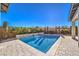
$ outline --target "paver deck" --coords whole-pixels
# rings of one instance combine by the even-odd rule
[[[79,56],[79,50],[77,41],[73,40],[70,36],[65,36],[65,39],[62,40],[55,54],[57,56]]]
[[[30,46],[17,39],[17,40],[10,41],[8,42],[0,43],[0,55],[3,56],[40,56],[45,55],[39,51],[38,51]],[[39,53],[36,53],[37,52]]]
[[[24,45],[26,44],[24,43],[19,40],[12,40],[14,41],[3,42],[5,43],[0,43],[0,55],[5,56],[45,56],[47,55],[41,52],[36,51],[38,50],[34,50],[34,47],[33,49],[29,49],[32,47],[27,45],[28,44]],[[57,49],[56,54],[55,52],[55,56],[72,56],[70,55],[74,56],[78,56],[79,54],[79,49],[77,45],[77,41],[73,40],[70,36],[64,36],[66,37],[62,39],[60,44],[58,48]],[[39,53],[34,53],[37,52]]]

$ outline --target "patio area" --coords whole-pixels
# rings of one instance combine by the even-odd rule
[[[45,54],[39,51],[24,43],[17,39],[17,40],[10,41],[2,43],[0,43],[0,56],[44,56],[49,55],[47,56],[52,56],[52,53],[51,55]],[[79,49],[77,45],[78,45],[78,42],[74,40],[73,40],[71,36],[65,36],[65,38],[63,38],[62,37],[61,42],[56,51],[55,56],[79,56]],[[34,52],[39,52],[37,53]]]
[[[79,52],[78,43],[77,41],[73,40],[71,36],[65,36],[65,39],[62,40],[61,43],[58,48],[55,55],[58,56],[79,56]]]

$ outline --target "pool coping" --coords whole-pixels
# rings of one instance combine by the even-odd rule
[[[35,55],[33,56],[54,56],[57,49],[62,39],[61,35],[58,39],[51,47],[46,53],[44,53],[35,48],[31,46],[26,43],[23,42],[19,40],[22,44],[26,46],[31,53]]]
[[[58,39],[52,46],[48,51],[46,54],[49,56],[53,56],[52,55],[54,56],[59,45],[60,45],[62,39],[61,35]]]

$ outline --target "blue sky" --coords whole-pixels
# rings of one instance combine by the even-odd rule
[[[52,26],[50,27],[55,26],[70,26],[70,22],[68,20],[70,8],[70,4],[62,3],[58,4],[60,3],[55,4],[57,3],[53,4],[55,3],[23,3],[25,4],[19,3],[15,3],[17,4],[13,3],[9,5],[9,8],[7,13],[1,13],[1,22],[7,21],[10,27],[11,26],[27,26],[25,27],[34,26]]]

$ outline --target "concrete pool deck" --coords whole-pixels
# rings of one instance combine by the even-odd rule
[[[57,56],[79,56],[79,51],[78,42],[74,40],[73,40],[71,36],[65,36],[65,37],[61,42],[61,43],[58,48],[55,54]]]
[[[79,56],[79,49],[77,45],[77,41],[74,40],[70,37],[72,36],[65,36],[65,38],[62,38],[60,43],[57,48],[54,55],[52,52],[51,54],[47,53],[45,54],[41,52],[34,48],[33,48],[30,46],[24,43],[17,39],[17,40],[10,41],[2,43],[0,43],[0,56],[54,56],[52,55],[57,56]],[[36,52],[37,52],[37,53],[36,54]]]

